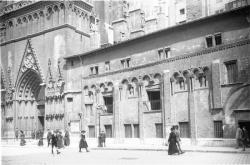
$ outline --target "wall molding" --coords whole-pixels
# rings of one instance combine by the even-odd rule
[[[42,35],[46,33],[47,33],[57,30],[65,28],[69,28],[73,30],[77,33],[85,36],[89,38],[90,38],[90,35],[86,33],[80,31],[76,29],[77,28],[69,24],[62,24],[64,25],[59,25],[59,26],[48,29],[32,34],[27,35],[23,37],[15,38],[17,39],[12,39],[8,41],[1,43],[0,46],[5,46],[5,45],[20,41],[35,37]]]
[[[209,48],[206,48],[200,51],[195,52],[182,55],[174,57],[170,57],[170,58],[159,61],[154,62],[138,66],[124,69],[118,70],[97,75],[94,75],[83,77],[84,81],[85,80],[107,76],[117,74],[125,72],[129,72],[141,69],[148,67],[151,67],[157,65],[174,62],[175,61],[186,59],[198,56],[209,54],[211,53],[225,50],[250,44],[250,39],[245,39],[231,43],[224,44],[217,46]]]

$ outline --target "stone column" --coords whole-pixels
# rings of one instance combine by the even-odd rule
[[[143,105],[142,94],[143,86],[143,82],[139,82],[138,85],[139,86],[138,89],[138,113],[139,125],[140,139],[144,139],[144,133],[143,124],[144,126],[143,117],[143,110],[144,112],[143,107],[144,109]]]
[[[212,108],[216,109],[217,108],[222,108],[221,101],[221,92],[220,75],[220,62],[219,60],[215,60],[214,62],[213,60],[212,67]]]
[[[194,104],[194,97],[192,83],[192,79],[189,74],[189,76],[186,77],[187,86],[188,90],[188,107],[189,115],[190,131],[191,143],[195,145],[197,144],[197,131],[196,114],[196,110]]]
[[[114,123],[113,125],[114,129],[113,128],[114,132],[114,136],[116,139],[120,139],[121,136],[120,131],[120,116],[119,105],[121,98],[120,91],[121,93],[122,87],[122,86],[117,83],[115,84],[114,85],[114,90],[113,88],[114,92],[114,107],[113,111],[114,117],[113,122],[114,120],[113,124]]]
[[[170,71],[168,70],[164,70],[163,75],[161,88],[162,94],[161,93],[162,107],[162,112],[163,130],[163,137],[169,136],[168,135],[169,131],[173,123],[173,113],[171,111],[171,93],[170,76]]]

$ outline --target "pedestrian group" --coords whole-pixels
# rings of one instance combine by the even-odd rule
[[[245,126],[242,127],[242,130],[239,124],[238,127],[236,131],[236,149],[238,149],[241,145],[243,149],[244,152],[245,150],[246,146],[247,148],[247,142],[248,144],[249,140],[248,132]]]
[[[181,150],[180,143],[181,139],[180,138],[180,133],[178,127],[178,125],[173,126],[170,130],[171,131],[168,139],[168,144],[169,146],[168,151],[168,155],[178,154],[182,154],[185,153]]]

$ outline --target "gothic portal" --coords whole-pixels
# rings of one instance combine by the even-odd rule
[[[45,101],[45,91],[44,80],[39,66],[38,61],[32,48],[31,49],[31,44],[29,40],[28,40],[25,51],[19,70],[17,80],[15,85],[16,89],[15,98],[16,96],[16,104],[14,108],[15,109],[16,121],[15,127],[19,129],[25,131],[26,135],[30,135],[32,131],[37,130],[43,130],[44,128]]]

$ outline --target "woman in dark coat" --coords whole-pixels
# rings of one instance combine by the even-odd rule
[[[88,151],[89,153],[88,146],[88,145],[85,138],[85,132],[87,131],[81,131],[81,136],[80,134],[81,138],[79,144],[79,152],[81,152],[81,148],[85,148],[87,153]]]
[[[20,137],[21,141],[20,142],[20,146],[24,146],[26,143],[25,139],[25,135],[21,129],[20,131]]]
[[[69,146],[70,144],[70,138],[69,131],[66,130],[65,133],[64,140],[64,144],[65,146]]]
[[[174,128],[171,128],[171,133],[170,133],[168,141],[169,145],[168,151],[168,155],[172,155],[176,153],[179,153],[177,146],[176,142],[177,144],[177,139],[176,135],[174,131]]]

